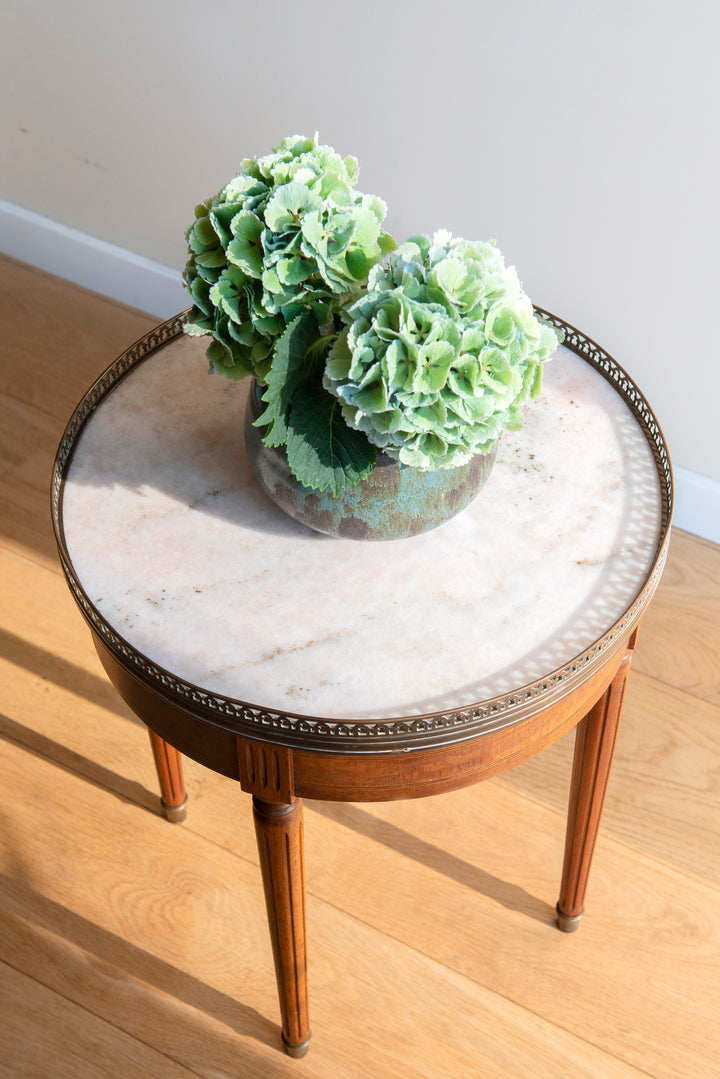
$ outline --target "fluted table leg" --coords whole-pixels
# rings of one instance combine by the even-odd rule
[[[292,1057],[303,1057],[308,1050],[310,1037],[307,984],[305,900],[302,804],[298,798],[288,804],[267,802],[254,795],[253,806],[256,832],[276,973],[282,1021],[282,1036],[286,1051]]]
[[[627,652],[615,677],[606,692],[577,727],[573,768],[568,813],[563,873],[557,911],[558,927],[565,932],[575,931],[582,916],[589,874],[599,828],[615,747],[617,733],[636,636],[636,632],[629,643]]]
[[[161,797],[164,814],[170,822],[182,822],[187,816],[187,798],[184,785],[181,754],[173,747],[153,731],[149,729],[149,733],[156,769],[161,790]]]

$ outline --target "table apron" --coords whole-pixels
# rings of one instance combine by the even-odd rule
[[[461,788],[503,772],[540,753],[577,724],[605,692],[625,657],[627,646],[615,649],[602,666],[572,691],[538,709],[536,713],[501,728],[485,731],[470,739],[438,747],[411,747],[383,753],[327,752],[287,746],[226,730],[192,713],[141,680],[118,660],[95,632],[92,637],[104,670],[125,702],[148,727],[184,755],[240,783],[243,790],[272,802],[289,802],[295,797],[343,801],[381,801],[428,796]]]

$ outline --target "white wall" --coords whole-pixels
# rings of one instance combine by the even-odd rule
[[[183,235],[194,205],[228,181],[242,158],[265,152],[286,134],[319,132],[322,140],[361,159],[360,188],[383,195],[391,207],[387,226],[398,236],[443,227],[471,238],[495,238],[533,298],[597,339],[634,376],[655,409],[681,473],[720,483],[718,312],[720,227],[718,210],[720,70],[717,60],[720,9],[715,0],[602,0],[509,0],[494,4],[478,0],[305,0],[301,3],[278,0],[126,0],[109,6],[90,0],[5,0],[0,25],[3,52],[2,141],[7,158],[0,193],[9,203],[178,271],[186,260]],[[43,245],[36,232],[27,260],[43,265]],[[16,217],[6,251],[25,241]]]

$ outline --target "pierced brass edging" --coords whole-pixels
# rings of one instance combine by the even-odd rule
[[[156,327],[133,344],[106,368],[85,394],[73,413],[65,429],[57,451],[52,471],[51,488],[52,520],[56,539],[63,563],[70,563],[62,527],[62,511],[61,488],[75,448],[85,425],[101,402],[122,379],[145,359],[182,334],[182,329],[187,319],[187,311],[177,315]]]
[[[535,307],[536,312],[564,333],[563,344],[584,359],[618,390],[642,427],[654,457],[661,479],[661,528],[655,557],[659,556],[667,537],[672,520],[674,497],[674,481],[671,462],[662,430],[655,415],[638,386],[614,358],[592,339],[573,326],[539,307]]]
[[[458,709],[407,717],[395,717],[382,721],[348,721],[278,712],[212,693],[178,678],[141,654],[110,627],[99,614],[76,581],[69,565],[62,561],[68,583],[90,627],[126,668],[132,669],[136,676],[176,705],[221,729],[262,741],[265,733],[274,744],[297,748],[322,750],[327,753],[356,753],[374,755],[433,748],[460,743],[526,720],[555,701],[567,696],[624,645],[653,594],[663,569],[667,547],[645,587],[633,605],[608,633],[568,664],[512,693]]]
[[[180,334],[188,313],[183,313],[163,323],[125,351],[94,383],[72,414],[60,444],[53,469],[52,488],[53,522],[62,566],[70,588],[88,624],[123,665],[175,705],[224,730],[262,741],[264,735],[275,744],[318,751],[378,755],[425,749],[460,743],[525,720],[570,693],[623,646],[657,587],[667,557],[673,500],[672,470],[662,431],[641,391],[610,355],[583,333],[557,317],[537,307],[540,314],[565,333],[565,345],[587,361],[615,386],[639,421],[650,445],[658,468],[662,498],[660,535],[653,564],[642,590],[611,629],[568,664],[510,694],[462,707],[409,717],[395,717],[382,721],[346,721],[274,711],[210,692],[174,676],[137,651],[106,622],[81,588],[67,550],[62,525],[62,484],[82,429],[98,405],[131,370]]]

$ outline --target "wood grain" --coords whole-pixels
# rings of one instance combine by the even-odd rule
[[[306,893],[304,867],[304,843],[302,804],[299,798],[288,804],[266,802],[253,796],[253,812],[278,989],[282,1023],[282,1037],[287,1053],[296,1058],[306,1055],[310,1039],[306,945]]]
[[[643,621],[643,627],[634,667],[662,683],[682,690],[720,707],[720,547],[673,528],[669,557],[663,578]]]
[[[0,369],[0,532],[15,550],[23,549],[51,566],[55,561],[55,551],[47,508],[50,470],[62,431],[82,393],[111,361],[158,320],[0,255],[0,320],[3,328]]]
[[[559,927],[565,931],[574,931],[583,912],[591,865],[607,791],[607,785],[614,756],[618,729],[636,634],[634,634],[631,648],[627,651],[624,661],[604,696],[596,703],[577,728],[573,768],[571,783],[562,879],[557,907]]]
[[[602,833],[635,847],[684,873],[720,887],[720,708],[637,672],[634,665],[628,685],[607,798],[603,812]],[[573,752],[573,737],[566,737],[529,763],[507,773],[497,782],[561,812],[565,806]],[[642,649],[643,626],[636,654]]]
[[[56,1079],[116,1079],[120,1074],[126,1079],[190,1079],[196,1073],[120,1031],[110,1022],[88,1014],[61,996],[0,962],[0,1075],[11,1077],[52,1077]],[[28,1066],[28,1044],[32,1044],[32,1065]]]
[[[149,739],[157,774],[164,814],[168,820],[177,823],[185,820],[187,811],[187,797],[184,782],[182,756],[174,747],[157,736],[153,731],[149,730]]]
[[[308,918],[312,947],[310,968],[316,1012],[312,1052],[297,1072],[283,1071],[277,1036],[277,1006],[259,872],[249,862],[102,791],[20,748],[4,744],[1,764],[13,797],[4,812],[6,844],[0,872],[0,955],[14,968],[204,1076],[367,1076],[369,1060],[378,1075],[435,1077],[440,1074],[507,1076],[535,1077],[638,1076],[640,1072],[491,990],[379,930],[364,918],[355,917],[340,906],[309,893]],[[250,818],[249,797],[239,794]],[[347,889],[347,864],[341,876]]]
[[[720,927],[720,548],[676,531],[666,573],[643,624],[630,679],[581,932],[566,937],[553,927],[572,757],[572,734],[504,776],[437,798],[365,805],[305,802],[313,1044],[308,1058],[292,1061],[283,1054],[250,798],[237,783],[185,762],[191,814],[179,827],[164,821],[147,734],[109,685],[57,566],[49,520],[47,485],[56,445],[72,406],[99,373],[154,320],[6,259],[0,286],[3,326],[0,390],[0,751],[3,780],[0,842],[0,1076],[241,1076],[245,1079],[478,1076],[508,1079],[641,1079],[705,1079],[717,1073]]]

